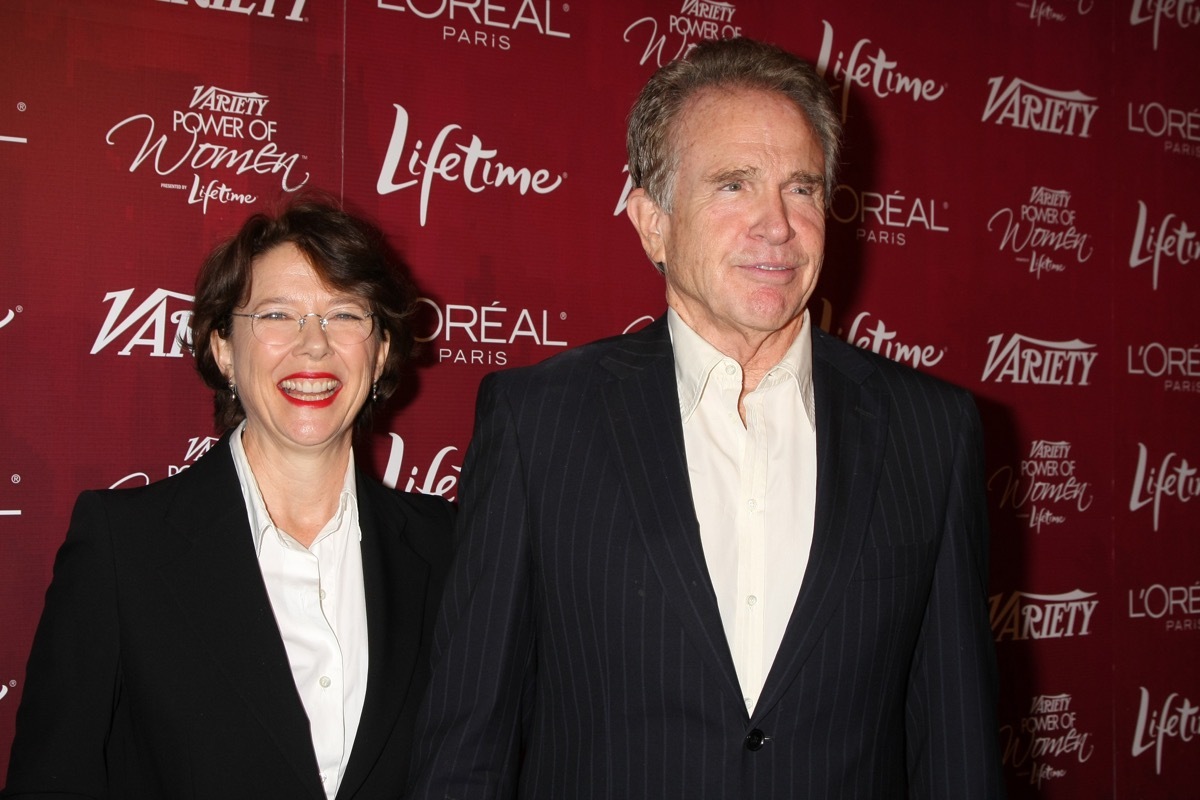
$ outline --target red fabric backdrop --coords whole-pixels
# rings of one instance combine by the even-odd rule
[[[623,122],[634,95],[652,71],[700,38],[741,34],[771,40],[816,62],[844,108],[848,139],[829,232],[829,255],[812,309],[825,329],[973,390],[987,426],[989,497],[993,529],[991,611],[1002,675],[1001,740],[1013,797],[1195,797],[1200,785],[1200,430],[1193,420],[1200,400],[1200,239],[1200,5],[1194,0],[995,0],[962,4],[739,0],[8,0],[0,4],[0,195],[3,206],[0,353],[9,390],[0,425],[0,765],[4,767],[28,649],[74,496],[85,488],[140,485],[187,467],[214,441],[209,398],[176,340],[187,329],[194,275],[204,254],[259,204],[308,183],[331,190],[384,227],[421,289],[424,356],[406,390],[358,452],[380,476],[403,487],[454,497],[480,376],[626,329],[662,312],[662,286],[624,217]]]

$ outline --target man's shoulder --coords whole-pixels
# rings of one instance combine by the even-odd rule
[[[484,380],[484,384],[512,391],[525,391],[567,386],[579,387],[621,376],[629,368],[639,368],[670,355],[669,339],[665,334],[665,320],[661,320],[639,331],[611,336],[572,348],[534,364],[506,369],[491,373]]]

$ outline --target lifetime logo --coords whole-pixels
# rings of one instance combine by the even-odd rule
[[[262,0],[261,4],[256,0],[249,2],[242,0],[160,0],[158,1],[178,5],[194,5],[203,9],[223,11],[263,17],[276,17],[276,0]],[[290,12],[281,17],[287,20],[301,22],[305,20],[302,14],[307,0],[291,0]],[[286,0],[279,5],[281,9],[289,6]]]
[[[1096,346],[1077,339],[1066,341],[1054,341],[1042,340],[1014,333],[1005,342],[1003,333],[988,337],[990,349],[981,380],[1001,383],[1007,380],[1017,384],[1066,385],[1088,386],[1089,375],[1097,355],[1092,349]]]

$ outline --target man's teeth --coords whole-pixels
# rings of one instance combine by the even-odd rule
[[[279,385],[281,389],[290,394],[317,395],[327,394],[340,387],[340,382],[334,379],[307,379],[303,380],[285,379]]]

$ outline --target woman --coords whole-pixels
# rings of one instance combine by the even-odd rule
[[[34,793],[124,798],[396,798],[405,784],[413,719],[427,680],[429,636],[450,554],[452,507],[440,498],[395,492],[355,471],[351,433],[396,388],[400,367],[412,350],[413,292],[398,276],[376,231],[321,197],[295,201],[275,216],[256,215],[207,258],[197,282],[192,331],[197,369],[215,393],[215,421],[229,433],[188,471],[144,488],[81,494],[61,551],[31,654],[12,752],[6,796]]]

